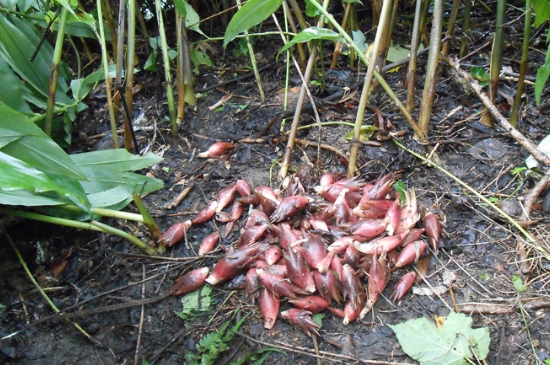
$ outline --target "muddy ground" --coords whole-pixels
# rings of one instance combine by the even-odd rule
[[[197,267],[212,266],[223,254],[219,249],[206,258],[195,257],[200,241],[216,228],[214,222],[190,228],[186,241],[168,249],[164,257],[147,257],[137,248],[120,238],[27,222],[8,227],[29,268],[52,300],[92,337],[87,338],[71,325],[56,317],[40,323],[54,313],[28,280],[7,240],[1,247],[0,302],[7,307],[0,311],[1,336],[22,332],[0,342],[0,361],[7,364],[127,364],[136,363],[183,364],[187,353],[195,353],[198,340],[220,328],[227,321],[246,317],[244,323],[215,364],[230,364],[250,352],[274,347],[265,364],[317,364],[313,340],[281,318],[272,330],[265,330],[257,302],[243,296],[241,279],[212,288],[213,308],[184,320],[174,313],[182,310],[181,297],[165,297],[177,277]],[[532,306],[521,313],[516,301],[548,297],[548,261],[533,259],[531,273],[522,273],[516,249],[516,231],[455,181],[397,147],[390,139],[360,147],[358,167],[361,177],[370,182],[390,171],[417,193],[419,205],[441,216],[444,228],[439,254],[431,258],[428,277],[416,287],[440,287],[450,273],[456,277],[448,290],[436,297],[409,293],[397,305],[386,299],[400,275],[394,275],[383,296],[364,320],[344,326],[341,320],[326,311],[318,341],[321,363],[414,363],[402,350],[393,331],[387,326],[414,318],[444,316],[453,308],[464,309],[467,303],[483,303],[492,307],[482,313],[472,313],[474,327],[490,329],[491,341],[487,364],[536,364],[550,357],[548,307]],[[157,75],[141,71],[136,80],[145,87],[136,96],[135,110],[143,110],[146,121],[136,127],[141,149],[147,149],[165,157],[161,163],[145,171],[164,181],[164,189],[144,198],[162,230],[193,216],[215,198],[219,190],[240,178],[252,185],[280,187],[279,165],[287,140],[280,132],[281,118],[259,138],[267,123],[282,110],[280,91],[284,86],[284,63],[273,58],[279,40],[267,37],[260,53],[260,66],[273,63],[261,73],[267,99],[262,104],[254,81],[250,78],[202,93],[195,107],[188,107],[178,138],[169,135],[166,104]],[[479,124],[476,114],[484,108],[475,95],[466,91],[443,66],[431,121],[430,146],[417,145],[404,118],[382,90],[377,90],[370,103],[383,113],[385,122],[407,147],[422,153],[435,149],[445,169],[474,188],[499,201],[521,199],[536,181],[511,174],[512,169],[522,166],[527,155],[502,129],[489,130]],[[312,166],[303,183],[310,193],[323,172],[346,172],[346,167],[335,152],[324,148],[318,160],[317,148],[297,145],[292,156],[292,168]],[[102,98],[89,98],[90,109],[79,119],[73,145],[78,150],[90,150],[108,130],[106,106]],[[220,45],[214,43],[214,68],[202,68],[195,82],[199,89],[245,74],[249,59],[222,52]],[[538,142],[548,131],[548,117],[532,104],[532,86],[528,86],[519,129]],[[346,101],[321,107],[321,121],[354,121],[359,96],[352,96]],[[313,90],[319,99],[356,82],[357,73],[343,68],[326,72],[327,90]],[[352,127],[339,125],[322,127],[321,142],[347,154],[351,143],[344,138]],[[200,159],[196,156],[216,141],[232,141],[238,146],[226,160]],[[516,71],[520,38],[520,34],[507,39],[505,62]],[[539,223],[531,229],[548,249],[547,216],[540,209],[532,213]],[[404,70],[386,75],[388,81],[404,101]],[[70,252],[66,268],[55,278],[49,268],[63,251]],[[110,222],[149,240],[145,228],[123,222]],[[299,132],[298,137],[317,143],[319,130],[314,127]],[[519,295],[510,279],[517,273],[529,287]],[[167,208],[183,188],[195,186],[178,206]],[[487,65],[486,53],[481,52],[464,61],[470,64]],[[233,244],[246,218],[241,219],[223,245]],[[233,97],[219,110],[213,111],[208,108],[229,93]],[[501,91],[513,95],[515,81],[501,81]],[[506,116],[511,108],[502,96],[496,104]],[[375,114],[368,110],[364,124],[375,124]],[[316,123],[310,114],[306,114],[301,125]],[[486,150],[479,144],[472,153],[474,143],[494,143]],[[298,77],[293,73],[291,87],[300,85]],[[533,60],[542,61],[542,55],[533,49]],[[527,74],[535,75],[537,63],[533,62]],[[491,313],[503,305],[509,309],[500,314]],[[421,103],[421,79],[417,94],[417,104]],[[486,41],[474,41],[472,50]]]

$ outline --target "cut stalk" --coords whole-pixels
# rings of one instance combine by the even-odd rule
[[[132,124],[133,104],[134,70],[135,56],[135,50],[136,12],[136,7],[135,0],[127,0],[127,40],[126,45],[127,51],[126,58],[125,89],[125,103],[126,101],[124,116],[124,144],[126,149],[130,152],[131,146],[135,143]],[[137,144],[135,145],[136,153],[139,153]]]

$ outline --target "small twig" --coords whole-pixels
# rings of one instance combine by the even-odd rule
[[[395,362],[359,359],[353,356],[338,354],[330,352],[324,351],[319,351],[319,355],[314,354],[310,349],[308,349],[293,345],[281,344],[276,344],[270,343],[253,338],[246,335],[241,332],[234,332],[238,335],[247,339],[248,340],[261,345],[275,348],[280,349],[286,352],[288,351],[313,357],[322,359],[326,357],[331,357],[339,359],[357,362],[364,364],[387,365],[411,365],[411,363]]]
[[[348,157],[348,156],[337,148],[333,146],[325,144],[318,144],[318,143],[303,139],[300,139],[296,138],[295,140],[296,142],[301,144],[306,147],[319,147],[330,151],[333,152],[339,156],[345,158],[347,161]]]
[[[489,98],[482,90],[482,88],[476,80],[472,78],[469,73],[461,69],[457,60],[453,60],[448,57],[442,57],[442,59],[450,65],[458,74],[463,79],[467,82],[470,87],[478,96],[494,118],[516,141],[519,144],[532,154],[537,161],[546,166],[550,167],[550,158],[537,147],[532,141],[527,138],[509,123],[509,122],[499,111]]]
[[[143,333],[143,329],[144,317],[145,307],[143,303],[141,306],[141,312],[138,333],[138,337],[137,337],[135,353],[134,361],[134,365],[138,365],[139,363],[139,359],[141,347],[141,340]],[[145,298],[145,284],[146,272],[145,265],[142,265],[142,286],[141,295],[143,301]]]
[[[188,187],[184,188],[170,203],[165,206],[165,209],[171,209],[178,206],[189,193],[194,187],[194,183],[191,183]]]

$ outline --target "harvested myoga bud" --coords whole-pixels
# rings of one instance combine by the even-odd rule
[[[265,288],[260,292],[259,301],[260,309],[264,318],[264,328],[271,329],[274,325],[277,319],[280,307],[280,299],[279,295],[271,292]]]
[[[213,201],[209,206],[198,213],[196,217],[191,222],[195,225],[204,223],[208,221],[214,217],[218,205],[217,201]]]
[[[219,241],[220,235],[219,231],[214,231],[213,233],[204,238],[200,245],[199,249],[198,256],[203,256],[206,254],[211,252]]]
[[[312,313],[308,311],[293,308],[286,311],[281,312],[281,316],[286,319],[295,326],[300,327],[307,336],[311,337],[312,334],[320,335],[317,331],[320,327],[311,317]]]
[[[329,305],[328,301],[323,298],[319,296],[309,296],[301,298],[287,300],[288,302],[297,307],[301,309],[309,311],[313,313],[320,313],[324,311]]]
[[[390,295],[390,299],[395,302],[401,299],[412,286],[414,284],[416,277],[416,272],[413,271],[406,274],[398,281],[393,289],[392,293]]]
[[[441,232],[441,225],[440,221],[438,217],[431,213],[427,213],[424,218],[423,223],[425,229],[428,236],[430,245],[435,252],[439,251],[438,250],[438,244]]]
[[[198,155],[199,158],[215,158],[223,156],[226,152],[234,147],[234,144],[233,144],[229,142],[216,142],[210,146],[208,150],[199,154]]]
[[[242,270],[255,261],[257,257],[257,253],[259,249],[259,244],[254,244],[234,249],[232,252],[228,252],[224,257],[217,262],[212,272],[206,280],[211,285],[215,285],[219,283],[233,278]]]
[[[188,230],[193,223],[189,220],[177,223],[171,227],[162,235],[158,241],[158,243],[167,246],[171,246],[175,244],[181,240],[185,235]]]
[[[185,294],[195,290],[203,286],[207,277],[209,272],[209,268],[205,267],[207,268],[202,268],[191,271],[177,279],[174,285],[170,290],[169,295],[176,296]]]

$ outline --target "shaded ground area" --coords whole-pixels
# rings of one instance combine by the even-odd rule
[[[227,321],[247,317],[239,331],[229,343],[229,349],[215,363],[228,364],[251,352],[270,347],[282,350],[270,354],[265,364],[317,364],[313,341],[281,318],[272,330],[266,331],[257,304],[242,294],[243,277],[212,288],[214,306],[184,321],[174,313],[182,309],[181,298],[166,296],[176,278],[193,268],[212,266],[222,255],[221,249],[202,259],[195,256],[202,239],[216,228],[215,223],[192,227],[186,241],[168,250],[165,257],[149,258],[129,243],[113,237],[50,227],[37,223],[22,222],[8,228],[31,271],[58,307],[74,316],[70,318],[92,336],[89,340],[61,318],[50,318],[52,311],[31,285],[7,241],[0,248],[2,263],[0,281],[0,302],[7,306],[1,313],[1,336],[23,329],[22,333],[0,342],[0,361],[11,364],[128,364],[142,358],[157,364],[182,364],[201,338],[219,329]],[[516,232],[452,179],[401,150],[393,142],[383,140],[361,146],[359,172],[369,182],[390,171],[400,178],[409,189],[415,189],[421,206],[439,215],[445,225],[441,251],[429,261],[429,276],[415,287],[446,289],[439,295],[408,294],[396,306],[386,299],[399,276],[395,274],[385,293],[365,320],[344,327],[340,319],[326,311],[318,344],[322,363],[413,363],[403,352],[389,326],[412,318],[446,316],[452,308],[473,314],[474,327],[489,327],[491,338],[489,364],[534,364],[549,357],[550,348],[547,301],[549,263],[534,257],[530,274],[521,274],[516,249]],[[270,119],[282,111],[280,91],[284,77],[283,63],[275,64],[261,73],[268,100],[261,104],[253,79],[214,89],[198,99],[197,107],[187,109],[186,120],[177,139],[169,135],[165,103],[157,98],[157,77],[143,73],[140,82],[147,86],[137,96],[137,109],[144,110],[145,122],[137,127],[140,147],[162,155],[165,161],[145,172],[165,181],[165,189],[144,199],[163,230],[177,222],[191,218],[217,196],[218,191],[240,178],[254,186],[266,185],[279,188],[277,163],[285,149],[286,137],[279,133],[280,119],[260,137]],[[438,98],[432,117],[431,144],[427,149],[417,144],[399,111],[381,90],[370,100],[382,113],[391,133],[400,134],[406,147],[423,153],[432,149],[438,154],[445,168],[475,189],[501,201],[514,201],[532,186],[533,181],[510,172],[523,164],[526,155],[504,131],[486,129],[475,122],[482,105],[450,77],[443,77],[437,87]],[[316,147],[297,146],[292,157],[292,167],[313,166],[303,183],[310,193],[323,172],[345,172],[346,168],[336,152],[348,153],[350,144],[344,137],[352,128],[343,124],[319,128],[313,127],[300,131],[298,138],[334,147],[338,151],[322,148],[319,160]],[[90,99],[90,111],[81,119],[75,145],[90,150],[106,130],[106,109],[102,99]],[[547,117],[529,103],[523,110],[521,129],[537,141],[546,134]],[[323,105],[321,113],[323,121],[354,121],[358,99],[354,95],[344,102]],[[206,87],[231,78],[231,69],[220,58],[217,69],[205,70],[197,80],[197,85]],[[233,141],[238,146],[226,160],[196,158],[216,141]],[[335,90],[355,82],[356,74],[350,70],[327,71],[327,85]],[[547,217],[539,210],[533,216],[540,221],[532,230],[548,249]],[[64,251],[69,252],[67,267],[55,278],[48,268]],[[387,74],[388,80],[404,100],[402,83],[404,72]],[[519,295],[511,281],[513,274],[520,274],[528,289]],[[223,245],[234,244],[246,217],[242,217]],[[195,186],[181,203],[171,208],[174,197],[191,185]],[[144,227],[127,224],[123,228],[147,239]],[[219,110],[208,109],[229,92],[233,97]],[[509,95],[516,83],[503,81],[502,90]],[[370,110],[364,123],[376,124],[376,115]],[[535,304],[523,300],[523,313],[517,299],[539,299]],[[315,124],[311,116],[305,116],[302,125]],[[503,112],[509,108],[504,98],[498,102]],[[481,313],[475,308],[478,303],[490,306]],[[515,49],[509,49],[510,58],[518,58]],[[324,98],[331,92],[317,92],[317,97]],[[299,78],[293,78],[291,86],[299,85]],[[265,49],[279,49],[274,42]],[[272,55],[264,54],[266,61],[272,61]]]

